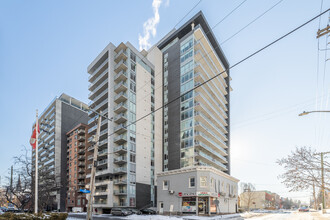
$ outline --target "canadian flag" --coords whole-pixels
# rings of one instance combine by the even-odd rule
[[[34,150],[36,147],[36,129],[37,127],[38,133],[39,135],[40,131],[39,125],[37,122],[36,127],[36,128],[34,128],[30,141],[30,143]]]

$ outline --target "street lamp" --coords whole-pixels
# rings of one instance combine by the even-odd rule
[[[324,168],[323,159],[323,155],[326,154],[330,153],[330,152],[322,152],[320,153],[321,157],[321,167],[322,183],[322,212],[324,215],[325,211],[325,192],[324,187],[325,189],[324,184]],[[303,116],[311,113],[315,113],[319,112],[320,113],[330,113],[330,111],[328,110],[321,110],[319,111],[307,111],[309,112],[304,111],[304,112],[299,114],[299,116]]]
[[[311,113],[318,113],[316,112],[321,113],[330,113],[330,111],[308,111],[306,112],[305,110],[304,112],[299,114],[299,116],[302,116],[307,115]]]

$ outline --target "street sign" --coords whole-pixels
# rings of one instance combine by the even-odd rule
[[[80,192],[85,193],[90,193],[90,191],[86,189],[80,189]]]

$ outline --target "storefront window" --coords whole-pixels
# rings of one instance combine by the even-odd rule
[[[182,212],[185,213],[196,213],[196,197],[183,197],[182,200]]]
[[[210,211],[212,213],[217,213],[217,210],[218,212],[220,211],[216,209],[218,208],[217,207],[219,208],[219,202],[218,198],[211,198]]]

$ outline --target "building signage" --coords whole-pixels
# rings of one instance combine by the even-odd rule
[[[179,197],[183,197],[196,196],[196,193],[194,192],[179,192],[178,195]]]
[[[197,192],[197,196],[201,196],[200,197],[204,196],[219,197],[220,197],[218,193],[210,192]]]

